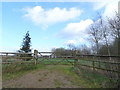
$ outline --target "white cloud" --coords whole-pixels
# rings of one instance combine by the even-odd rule
[[[97,11],[98,10],[102,8],[106,8],[105,9],[103,13],[102,16],[104,17],[108,16],[106,17],[110,17],[114,16],[116,10],[118,13],[118,3],[120,0],[109,0],[111,1],[107,0],[103,0],[105,1],[93,2],[93,10]]]
[[[106,6],[110,1],[105,1],[105,0],[101,2],[94,2],[93,7],[94,10],[98,10]]]
[[[69,40],[67,40],[63,43],[66,45],[67,45],[71,44],[77,46],[82,45],[86,44],[84,45],[90,46],[90,43],[85,39],[87,38],[78,37],[80,38],[76,38]]]
[[[94,22],[90,19],[86,19],[88,20],[83,20],[78,23],[69,23],[59,34],[59,36],[63,37],[63,38],[68,40],[64,43],[68,45],[69,44],[74,44],[75,45],[80,44],[84,44],[88,42],[86,41],[88,37],[87,30],[86,30],[89,26],[90,25]]]
[[[106,5],[105,10],[103,14],[103,17],[107,17],[105,16],[110,17],[114,16],[116,10],[117,13],[118,11],[118,1],[120,0],[115,0],[111,2],[110,2]]]
[[[68,21],[74,19],[79,16],[81,15],[82,11],[82,10],[75,8],[71,8],[68,10],[65,8],[61,8],[57,7],[47,10],[43,8],[40,6],[36,6],[32,8],[27,8],[23,9],[26,11],[26,15],[25,13],[24,17],[29,19],[33,22],[38,25],[42,25],[46,26],[60,22]]]
[[[67,42],[64,43],[68,45],[69,44],[73,44],[73,45],[81,43],[85,43],[86,41],[84,38],[80,37],[72,40],[65,41]]]
[[[90,19],[85,20],[84,21],[82,20],[78,23],[69,23],[62,31],[61,33],[60,31],[60,35],[64,37],[70,38],[79,37],[80,36],[85,37],[86,35],[86,29],[89,25],[93,23],[94,22]]]
[[[97,2],[93,2],[93,8],[94,10],[98,10],[109,5],[109,4],[113,4],[114,2],[118,2],[120,0],[102,0],[104,1],[100,0]],[[113,5],[113,7],[114,7],[114,6]]]
[[[68,45],[71,44],[76,44],[78,42],[75,40],[69,40],[64,43]]]

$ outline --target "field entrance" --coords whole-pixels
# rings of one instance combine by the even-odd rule
[[[43,65],[37,64],[35,69],[33,66],[25,66],[25,64],[17,66],[15,66],[13,65],[8,67],[11,69],[11,73],[10,70],[8,72],[4,72],[3,75],[3,88],[98,88],[102,87],[107,79],[103,76],[98,74],[94,74],[90,73],[91,74],[81,72],[81,75],[76,74],[72,65]],[[91,76],[90,78],[87,78],[86,75]],[[13,67],[15,68],[12,68]]]
[[[74,63],[74,59],[70,58],[69,59],[65,58],[38,58],[37,63],[38,64],[51,65],[73,65]]]
[[[50,88],[52,87],[56,88],[71,87],[76,87],[76,88],[80,87],[90,88],[90,87],[94,88],[107,87],[117,87],[120,85],[119,81],[120,82],[119,78],[120,72],[119,68],[120,66],[118,61],[120,57],[116,56],[106,56],[92,55],[64,56],[57,56],[57,57],[53,55],[40,55],[36,57],[34,54],[35,53],[11,53],[5,52],[1,54],[2,58],[2,71],[3,87],[20,87],[24,88],[28,87],[28,88],[46,87]],[[22,84],[23,83],[27,86],[25,86]],[[111,60],[108,59],[112,58],[111,59]]]
[[[19,76],[15,77],[17,78],[11,78],[13,79],[3,81],[3,87],[6,88],[80,88],[84,86],[80,86],[83,84],[80,85],[79,77],[74,73],[72,71],[72,66],[68,65],[48,65],[46,66],[39,66],[38,65],[39,69],[32,70],[31,72],[25,73],[23,74],[25,75]]]
[[[47,65],[74,65],[74,63],[75,59],[73,57],[69,56],[57,56],[53,53],[51,52],[39,52],[39,54],[37,58],[36,59],[36,63]]]

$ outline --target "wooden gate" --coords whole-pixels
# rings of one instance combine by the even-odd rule
[[[2,59],[2,64],[9,64],[16,63],[20,64],[18,63],[23,64],[36,64],[34,65],[38,64],[51,65],[53,64],[54,65],[60,64],[69,65],[71,64],[74,65],[74,59],[75,61],[74,57],[70,56],[57,56],[52,52],[39,52],[36,50],[34,50],[34,53],[23,53],[9,52],[0,52],[0,55]]]
[[[74,57],[68,56],[57,56],[52,52],[39,52],[38,59],[37,58],[37,63],[42,64],[49,65],[53,65],[51,64],[56,65],[62,64],[63,65],[68,65],[72,64],[73,66],[74,62],[74,59],[75,61]]]

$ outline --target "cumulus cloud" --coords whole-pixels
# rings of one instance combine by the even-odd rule
[[[80,38],[70,39],[72,40],[68,40],[64,43],[67,45],[72,44],[74,45],[79,44],[84,44],[88,42],[84,39],[86,38],[78,37]]]
[[[115,12],[118,12],[118,4],[119,0],[115,0],[113,1],[108,3],[105,8],[103,15],[103,17],[107,17],[105,16],[110,17],[111,17],[115,15]]]
[[[75,40],[69,40],[64,43],[68,45],[71,44],[76,44],[78,42]]]
[[[104,19],[107,15],[107,17],[113,17],[115,14],[115,12],[118,12],[118,3],[120,0],[103,0],[105,1],[93,2],[93,10],[100,12],[97,10],[104,8],[104,11],[102,15]]]
[[[94,10],[98,10],[105,7],[105,8],[110,4],[114,5],[114,2],[118,2],[120,0],[102,0],[104,1],[100,0],[97,2],[93,2],[93,8]],[[117,6],[116,4],[115,8]],[[114,6],[113,5],[113,7],[114,7]]]
[[[94,22],[90,19],[86,19],[88,20],[81,20],[80,22],[76,23],[69,23],[60,33],[61,36],[63,37],[72,38],[81,36],[85,37],[86,35],[86,29],[89,25],[93,23]]]
[[[87,43],[86,40],[88,37],[87,30],[86,30],[89,26],[90,25],[94,22],[90,19],[86,19],[88,20],[81,20],[80,22],[76,23],[69,23],[59,34],[59,36],[63,37],[61,38],[69,39],[64,43],[67,44],[78,44],[83,43],[81,44],[86,43]]]
[[[105,1],[101,2],[94,2],[93,4],[93,8],[94,10],[98,10],[106,6],[110,1]]]
[[[111,1],[107,0],[103,0],[105,1],[94,2],[93,5],[93,10],[97,11],[98,10],[102,8],[106,8],[105,9],[103,13],[103,17],[107,17],[105,16],[112,17],[114,15],[115,11],[118,11],[118,4],[119,0],[109,0]]]
[[[25,13],[24,18],[28,18],[29,19],[33,22],[38,25],[45,25],[43,26],[54,24],[60,22],[68,21],[74,19],[79,16],[80,16],[82,12],[83,11],[79,9],[74,7],[69,9],[56,7],[54,8],[48,9],[48,10],[43,8],[43,7],[40,6],[36,6],[32,8],[27,8],[23,9],[26,11],[26,15]]]

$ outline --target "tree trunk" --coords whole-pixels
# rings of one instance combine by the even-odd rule
[[[107,39],[105,36],[106,47],[107,45],[107,50],[109,57],[110,62],[112,60],[110,56],[110,54],[111,56],[109,47]]]

